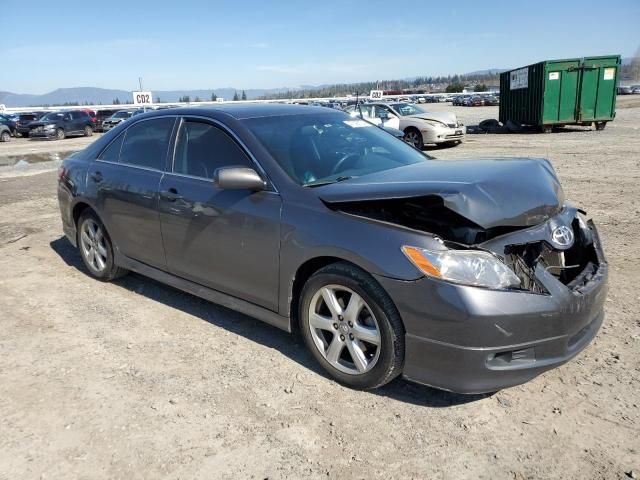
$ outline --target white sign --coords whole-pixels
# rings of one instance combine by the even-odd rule
[[[383,95],[384,92],[381,90],[371,90],[370,93],[370,99],[377,100],[378,100],[382,99]]]
[[[559,72],[550,72],[549,75],[549,80],[558,80],[559,78]]]
[[[615,77],[615,68],[605,68],[604,71],[604,80],[613,80]]]
[[[520,89],[524,88],[528,88],[528,67],[526,67],[510,72],[510,90]]]
[[[224,102],[224,98],[220,97],[217,97],[216,99],[216,103],[217,102],[221,103]]]
[[[133,105],[144,105],[153,103],[152,92],[146,91],[133,91]]]

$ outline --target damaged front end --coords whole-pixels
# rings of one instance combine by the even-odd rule
[[[599,266],[605,262],[598,235],[592,221],[586,221],[581,213],[572,206],[565,206],[557,215],[538,225],[532,226],[493,226],[484,228],[447,207],[441,197],[433,195],[410,198],[400,198],[347,202],[329,205],[333,210],[371,220],[427,233],[440,240],[442,245],[451,251],[485,251],[497,256],[519,279],[519,285],[512,284],[509,288],[539,294],[549,294],[549,290],[545,285],[545,280],[553,278],[572,290],[579,291],[597,274]]]

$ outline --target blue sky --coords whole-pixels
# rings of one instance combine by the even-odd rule
[[[238,89],[309,85],[467,72],[488,68],[512,68],[545,59],[616,53],[631,57],[640,45],[640,1],[538,0],[533,2],[503,1],[429,1],[419,2],[362,0],[318,1],[215,1],[111,0],[104,2],[67,0],[60,2],[33,0],[27,2],[0,0],[0,90],[18,93],[44,93],[60,87],[88,86],[134,90],[141,75],[146,89],[155,90],[234,87]]]

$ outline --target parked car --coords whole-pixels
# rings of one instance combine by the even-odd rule
[[[102,132],[103,130],[103,122],[119,111],[119,109],[100,109],[96,111],[95,116],[96,121],[95,122],[95,131]]]
[[[498,106],[500,102],[499,103],[499,98],[492,95],[484,95],[483,97],[482,95],[483,105],[486,106]]]
[[[360,104],[347,107],[344,111],[348,113],[353,117],[360,117],[376,125],[400,130],[400,122],[396,115],[390,117],[388,110],[374,104]]]
[[[640,85],[634,85],[630,87],[632,88],[631,89],[633,94],[640,94]]]
[[[15,115],[16,134],[25,137],[29,137],[30,125],[31,123],[38,120],[43,114],[39,112],[30,112],[28,113],[20,113]]]
[[[16,132],[16,120],[11,115],[5,114],[0,114],[0,123],[8,128],[11,136],[15,136]]]
[[[5,124],[0,121],[0,142],[8,142],[10,141],[12,136],[11,131],[8,125]]]
[[[71,243],[78,246],[85,268],[95,279],[109,281],[133,271],[249,315],[288,331],[298,330],[315,360],[337,381],[355,388],[377,388],[401,374],[409,380],[457,392],[490,392],[524,382],[573,358],[591,342],[602,324],[607,287],[607,266],[595,225],[566,200],[551,163],[541,159],[486,159],[436,161],[371,125],[353,124],[347,114],[322,108],[287,105],[244,105],[179,109],[138,115],[63,162],[59,173],[58,196],[64,232]]]
[[[73,111],[51,112],[45,115],[40,119],[29,124],[30,129],[29,133],[29,137],[36,138],[42,137],[47,138],[63,139],[68,136],[75,135],[80,135],[89,136],[93,135],[93,127],[94,123],[91,116],[86,111],[80,110],[71,110]]]
[[[617,93],[619,95],[626,95],[633,94],[633,88],[630,86],[618,86]]]
[[[104,132],[106,132],[117,126],[121,123],[125,121],[141,111],[134,109],[128,110],[120,110],[116,112],[111,116],[102,122],[102,128]]]
[[[450,112],[429,112],[418,106],[400,102],[389,104],[377,103],[373,105],[386,110],[390,116],[399,118],[399,129],[405,132],[405,140],[420,150],[427,144],[446,145],[454,145],[463,141],[466,133],[466,127],[458,121],[456,115]]]

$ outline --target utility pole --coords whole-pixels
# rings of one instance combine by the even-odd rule
[[[142,81],[142,77],[139,77],[139,85],[140,91],[143,91]]]

